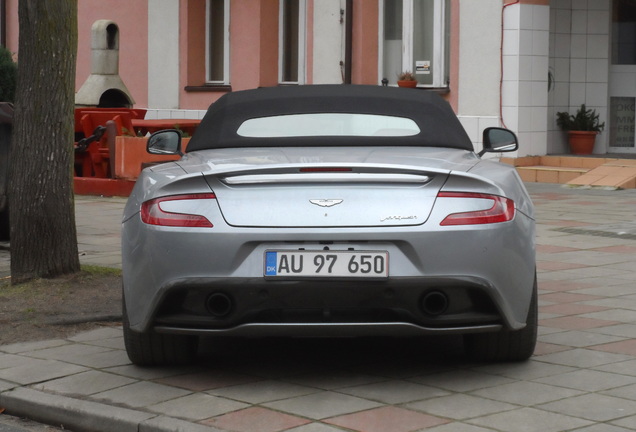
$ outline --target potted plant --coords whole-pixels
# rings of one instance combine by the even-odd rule
[[[568,138],[571,151],[574,154],[592,154],[596,137],[598,133],[604,129],[605,123],[600,123],[598,114],[592,109],[587,109],[584,103],[573,116],[567,112],[557,112],[557,125],[563,130],[568,132]]]
[[[397,83],[399,87],[404,87],[413,88],[417,87],[418,82],[417,81],[415,77],[415,74],[409,71],[405,71],[398,74],[398,79]]]

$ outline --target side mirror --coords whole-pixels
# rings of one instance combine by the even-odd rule
[[[166,130],[163,130],[153,133],[148,140],[147,145],[147,152],[151,154],[160,155],[184,155],[181,151],[181,132],[174,129],[170,129]]]
[[[483,132],[483,150],[479,153],[479,157],[488,152],[510,152],[518,150],[518,140],[515,134],[511,131],[507,129],[495,127],[485,128]]]

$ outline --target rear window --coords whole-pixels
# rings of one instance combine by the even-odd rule
[[[413,136],[420,133],[420,129],[414,121],[408,118],[380,115],[345,113],[308,113],[255,118],[244,121],[237,130],[238,136],[254,138],[299,137],[338,136],[385,136],[390,137]]]

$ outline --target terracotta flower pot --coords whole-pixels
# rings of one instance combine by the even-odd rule
[[[569,131],[568,134],[570,149],[572,154],[592,154],[594,148],[596,136],[598,133],[594,131]]]
[[[397,83],[399,87],[416,88],[418,83],[417,81],[405,80],[398,80]]]

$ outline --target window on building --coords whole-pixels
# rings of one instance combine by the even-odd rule
[[[305,10],[305,0],[281,0],[280,3],[279,35],[280,41],[279,45],[280,49],[279,81],[282,83],[304,83],[304,40],[305,28],[304,24]]]
[[[627,64],[632,65],[636,64],[636,2],[633,0],[614,0],[613,5],[612,36],[612,64]]]
[[[229,84],[229,6],[230,0],[207,0],[207,10],[206,43],[207,47],[206,54],[206,70],[207,82],[213,84]]]
[[[448,83],[449,19],[450,12],[449,0],[382,0],[380,4],[380,76],[380,80],[386,77],[391,85],[396,84],[398,76],[401,72],[406,71],[414,72],[420,86],[437,87],[446,87]]]

